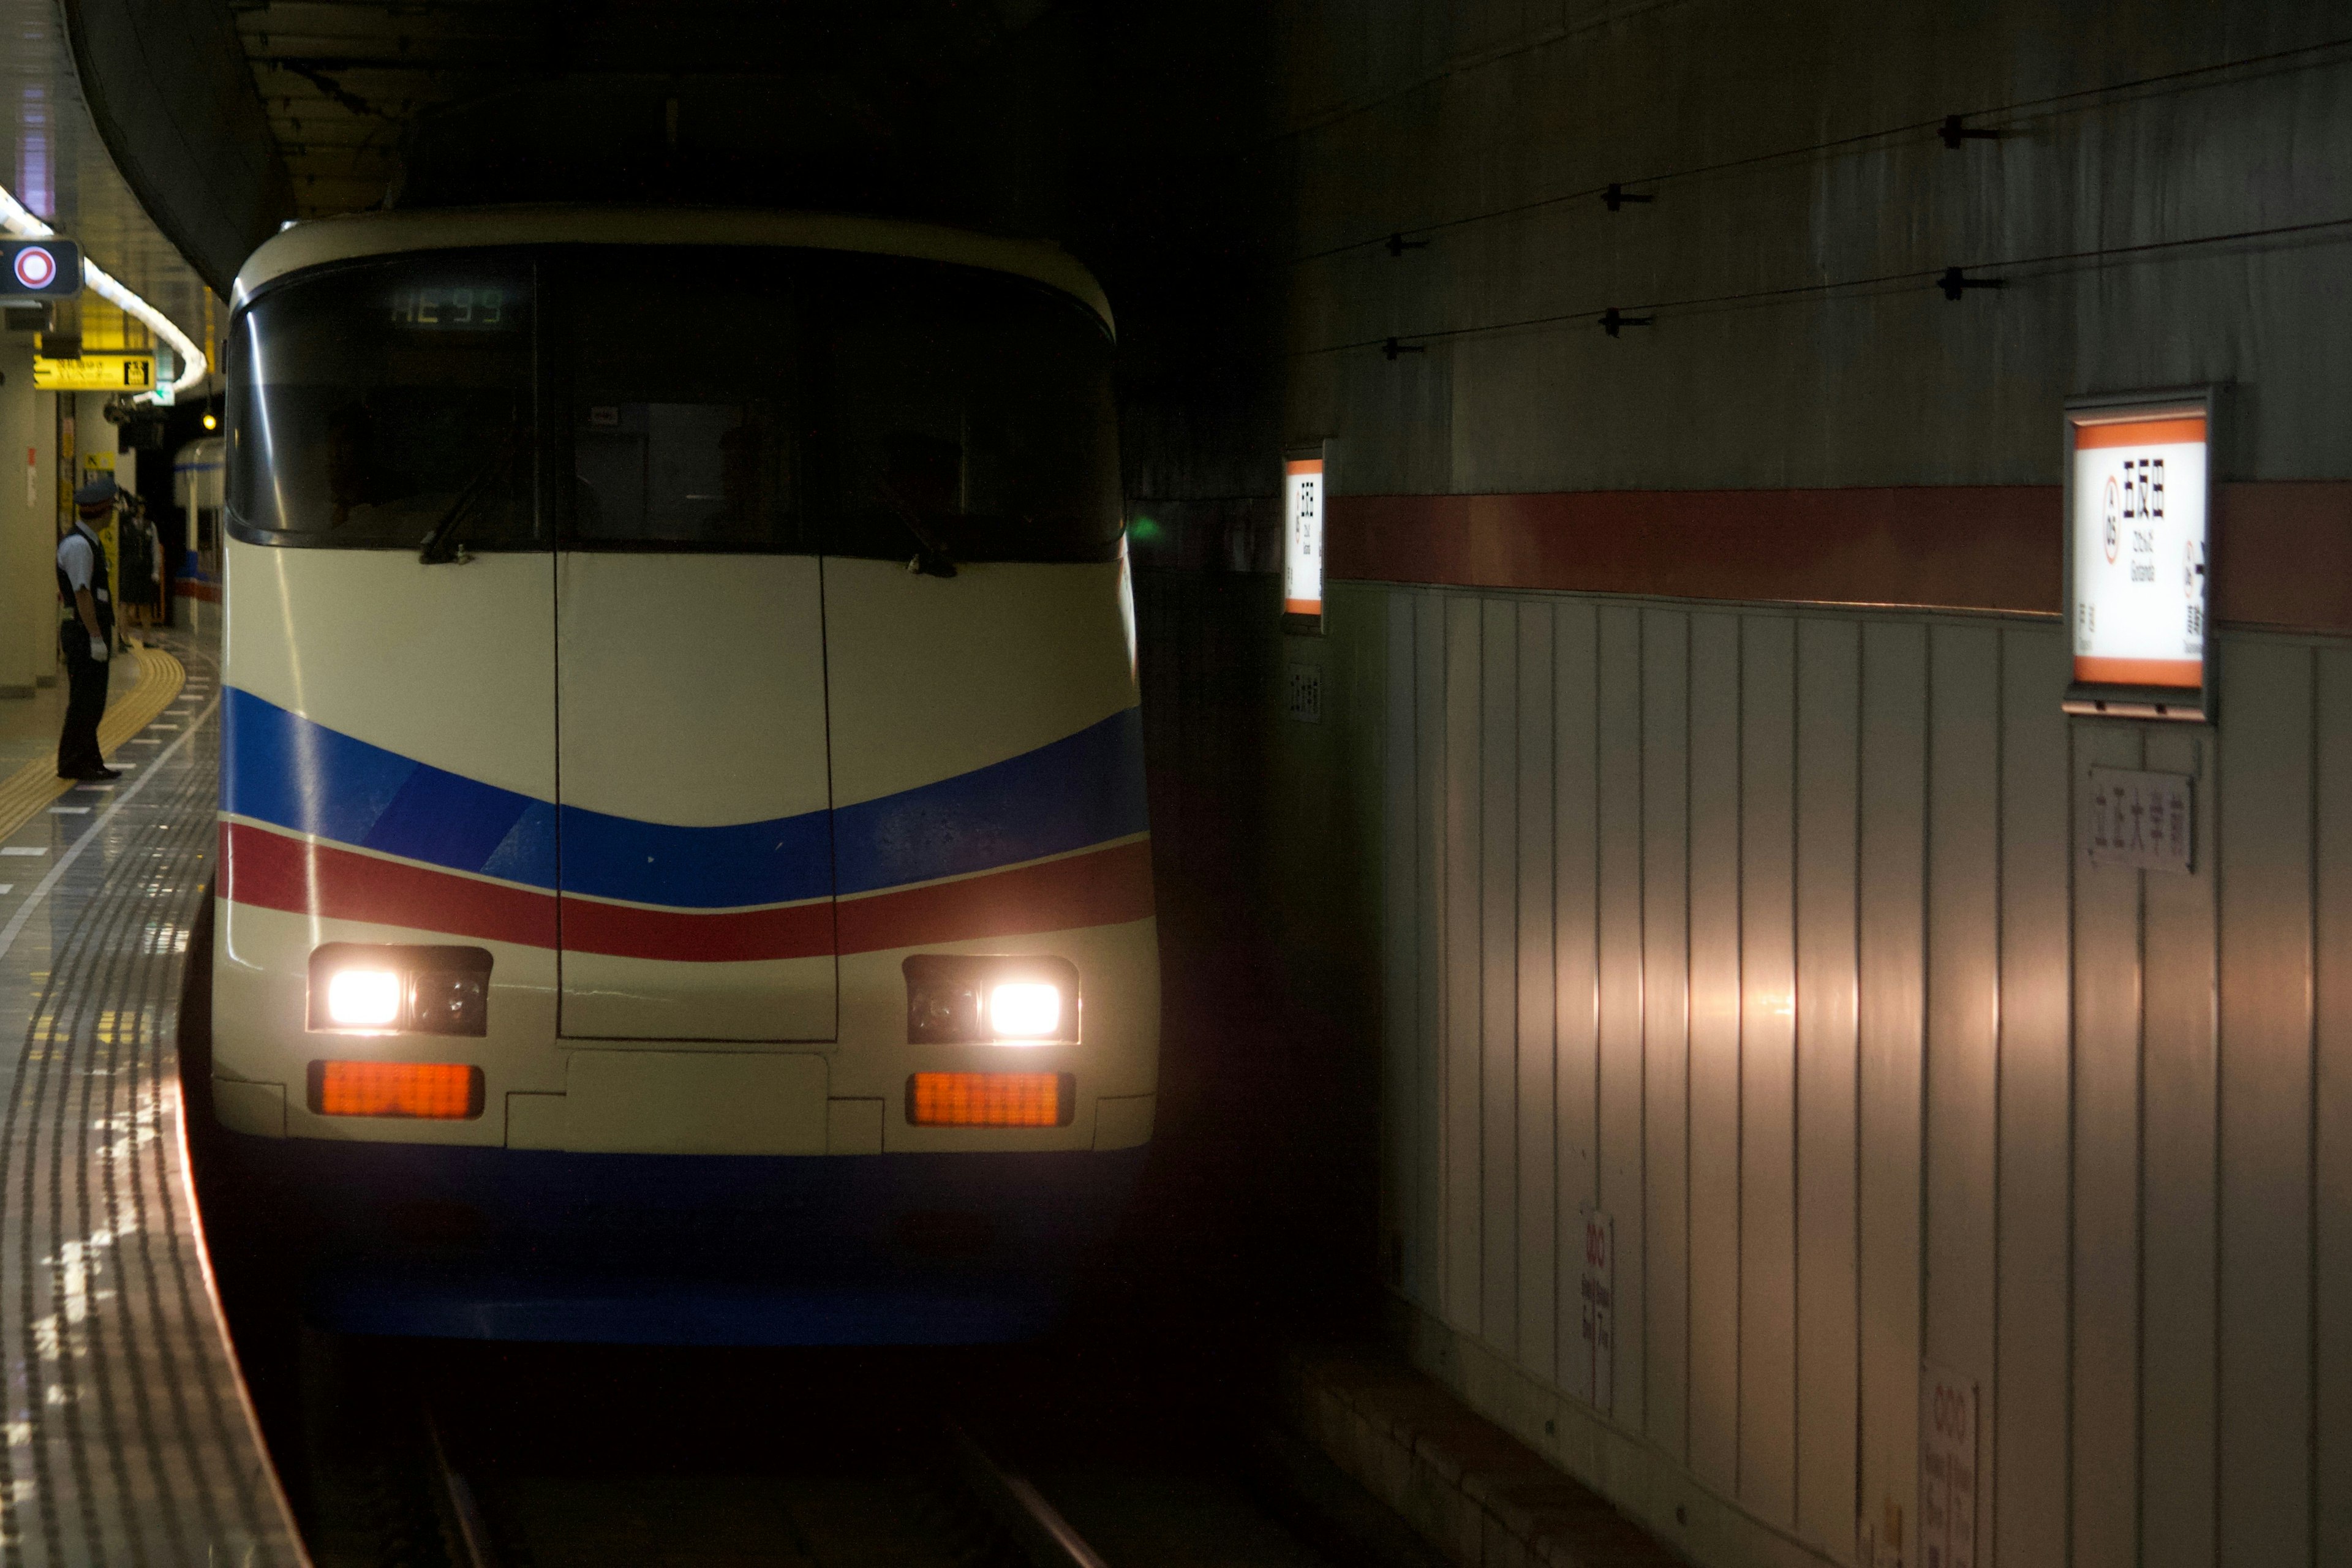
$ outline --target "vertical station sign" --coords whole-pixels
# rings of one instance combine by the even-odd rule
[[[2065,410],[2066,612],[2073,648],[2073,682],[2063,706],[2069,712],[2200,721],[2211,718],[2210,560],[2212,392],[2203,389],[2185,393],[2074,400]]]
[[[1284,606],[1286,629],[1316,634],[1322,632],[1323,565],[1327,487],[1327,443],[1292,449],[1286,457],[1283,484],[1284,528]]]

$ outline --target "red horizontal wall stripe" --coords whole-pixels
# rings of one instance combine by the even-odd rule
[[[1332,497],[1326,573],[1338,579],[1721,599],[1870,605],[2057,614],[2062,606],[2062,491],[2056,485]],[[2352,634],[2352,480],[2238,482],[2220,487],[2214,571],[2218,617],[2237,624]]]
[[[562,944],[572,951],[687,962],[745,961],[876,951],[926,942],[1003,937],[1133,921],[1154,912],[1149,842],[1139,841],[951,882],[906,889],[845,901],[713,913],[647,909],[574,899],[562,901]],[[291,837],[246,823],[222,824],[223,897],[246,905],[541,947],[558,946],[556,896]]]

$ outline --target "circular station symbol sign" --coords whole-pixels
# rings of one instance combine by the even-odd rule
[[[29,246],[18,252],[14,262],[14,273],[18,283],[27,289],[37,290],[48,286],[55,280],[58,271],[58,264],[53,254],[46,248],[38,246]]]

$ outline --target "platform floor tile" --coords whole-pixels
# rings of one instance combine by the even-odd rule
[[[184,1159],[173,1029],[187,944],[215,856],[218,719],[215,648],[194,638],[158,637],[187,668],[196,701],[175,730],[147,729],[150,743],[121,748],[139,765],[106,792],[87,792],[87,815],[34,814],[0,846],[17,852],[0,865],[0,1364],[5,1364],[5,1442],[0,1445],[0,1568],[107,1564],[261,1568],[306,1561],[247,1405],[209,1279]]]

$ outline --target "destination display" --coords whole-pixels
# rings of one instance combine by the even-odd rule
[[[2070,710],[2194,719],[2206,716],[2210,618],[2210,399],[2202,394],[2136,402],[2077,403],[2066,411],[2067,614],[2073,646],[2073,687],[2066,705]]]

